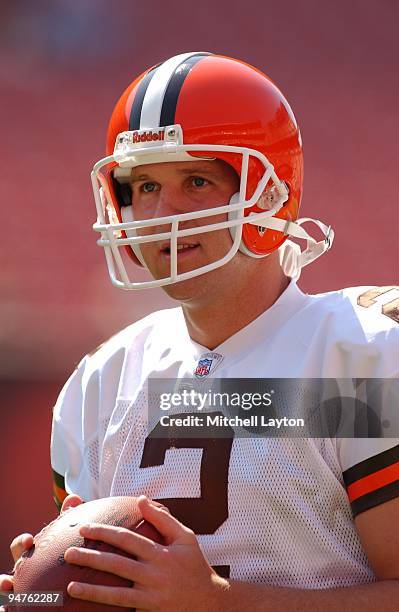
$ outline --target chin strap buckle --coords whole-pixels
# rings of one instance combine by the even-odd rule
[[[324,243],[325,242],[328,251],[330,249],[333,243],[334,236],[331,225],[327,227]]]

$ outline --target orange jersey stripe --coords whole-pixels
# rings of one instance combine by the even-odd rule
[[[347,490],[350,503],[361,497],[385,486],[399,479],[399,461],[387,467],[382,469],[377,472],[364,477],[348,486]]]

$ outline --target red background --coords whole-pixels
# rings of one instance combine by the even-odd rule
[[[48,449],[52,406],[61,385],[80,357],[120,328],[151,311],[170,304],[161,291],[121,292],[109,284],[104,260],[91,229],[94,213],[89,174],[92,164],[103,155],[107,122],[115,101],[132,78],[148,66],[185,51],[211,51],[237,57],[257,66],[277,82],[292,104],[302,130],[305,154],[305,187],[301,215],[315,217],[331,224],[337,232],[333,251],[303,272],[299,285],[308,292],[321,292],[346,286],[398,284],[398,221],[396,188],[399,133],[398,36],[399,4],[391,0],[315,0],[272,2],[221,0],[184,1],[70,0],[3,1],[0,6],[0,83],[2,148],[0,198],[2,225],[0,322],[0,380],[2,455],[0,474],[2,490],[2,519],[0,533],[0,571],[10,569],[8,546],[12,537],[23,531],[36,531],[56,513],[52,500]]]

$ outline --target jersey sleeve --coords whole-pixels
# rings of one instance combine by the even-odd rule
[[[345,485],[354,516],[371,508],[386,502],[399,496],[399,378],[370,379],[370,393],[365,395],[365,402],[362,407],[359,425],[367,426],[371,421],[364,421],[364,416],[367,411],[373,422],[372,430],[377,437],[342,438],[338,440],[338,451]]]
[[[346,307],[337,320],[340,325],[340,339],[341,357],[345,356],[346,376],[364,376],[356,379],[359,383],[356,395],[361,401],[361,405],[356,411],[358,437],[337,439],[337,451],[345,486],[354,516],[395,498],[399,496],[399,350],[398,287],[358,287],[345,290]]]
[[[87,358],[84,358],[62,389],[54,408],[53,415],[51,441],[51,464],[53,476],[53,490],[55,502],[59,509],[66,495],[71,493],[78,494],[85,502],[97,498],[97,484],[93,476],[90,472],[90,464],[86,459],[88,445],[91,441],[87,439],[87,431],[85,431],[85,418],[84,411],[88,391],[84,384],[85,367]]]
[[[344,482],[354,516],[399,496],[399,439],[389,438],[376,439],[358,438],[359,439],[348,438],[339,440],[339,452]]]

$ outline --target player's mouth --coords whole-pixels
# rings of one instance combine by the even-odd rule
[[[191,242],[186,242],[182,243],[177,243],[177,259],[180,260],[184,259],[190,256],[194,252],[198,250],[200,246],[199,243]],[[169,259],[171,255],[170,242],[163,244],[160,249],[161,253],[165,258]]]

